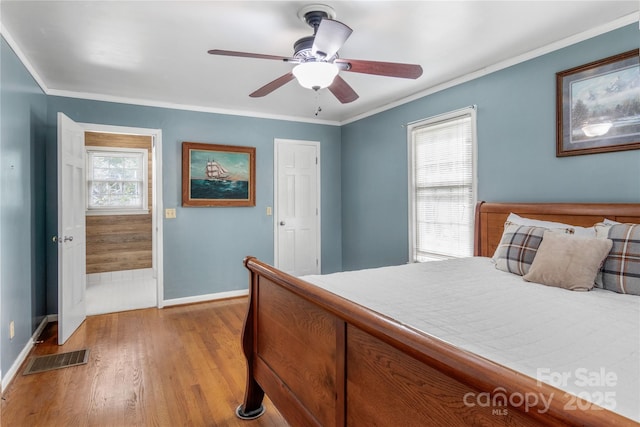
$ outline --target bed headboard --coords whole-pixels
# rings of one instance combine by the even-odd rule
[[[640,223],[640,204],[627,203],[623,204],[611,203],[498,203],[478,202],[475,215],[475,232],[474,255],[492,257],[502,235],[506,219],[511,212],[524,217],[550,221],[555,221],[578,226],[589,227],[606,218],[620,222],[633,223]]]

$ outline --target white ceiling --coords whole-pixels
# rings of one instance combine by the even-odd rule
[[[451,82],[502,67],[638,20],[639,1],[319,1],[335,9],[336,19],[353,28],[353,33],[339,52],[342,58],[411,63],[421,64],[425,72],[419,79],[413,80],[340,72],[342,76],[360,96],[354,103],[341,105],[328,90],[314,91],[302,88],[294,80],[264,98],[249,98],[249,93],[291,70],[292,64],[270,60],[207,55],[209,49],[233,50],[291,57],[294,41],[313,32],[296,14],[301,8],[316,1],[57,1],[1,0],[0,13],[3,34],[48,94],[183,108],[207,111],[328,123],[343,123],[430,92]],[[317,117],[313,114],[318,104],[323,109]]]

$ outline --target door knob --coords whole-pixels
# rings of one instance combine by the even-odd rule
[[[280,221],[279,225],[282,226],[286,225],[285,224],[285,222],[284,221]]]

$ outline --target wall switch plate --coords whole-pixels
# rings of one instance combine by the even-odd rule
[[[9,325],[9,338],[12,339],[14,338],[15,334],[15,326],[14,321],[11,321]]]
[[[272,214],[272,207],[268,206],[266,209],[266,214],[267,216],[271,216]]]
[[[176,218],[176,209],[165,209],[165,218],[170,219]]]

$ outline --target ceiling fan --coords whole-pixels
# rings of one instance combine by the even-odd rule
[[[362,60],[346,59],[338,57],[338,51],[350,36],[353,30],[346,25],[335,20],[335,11],[327,5],[310,5],[303,8],[298,12],[298,16],[314,29],[314,34],[297,40],[294,44],[294,57],[286,57],[215,49],[207,51],[210,55],[217,55],[276,60],[297,64],[291,71],[272,81],[250,94],[249,97],[262,97],[269,94],[292,80],[297,79],[302,86],[316,91],[326,87],[343,104],[355,101],[359,96],[347,82],[338,75],[340,71],[344,71],[385,76],[415,79],[421,76],[423,70],[420,65]]]

